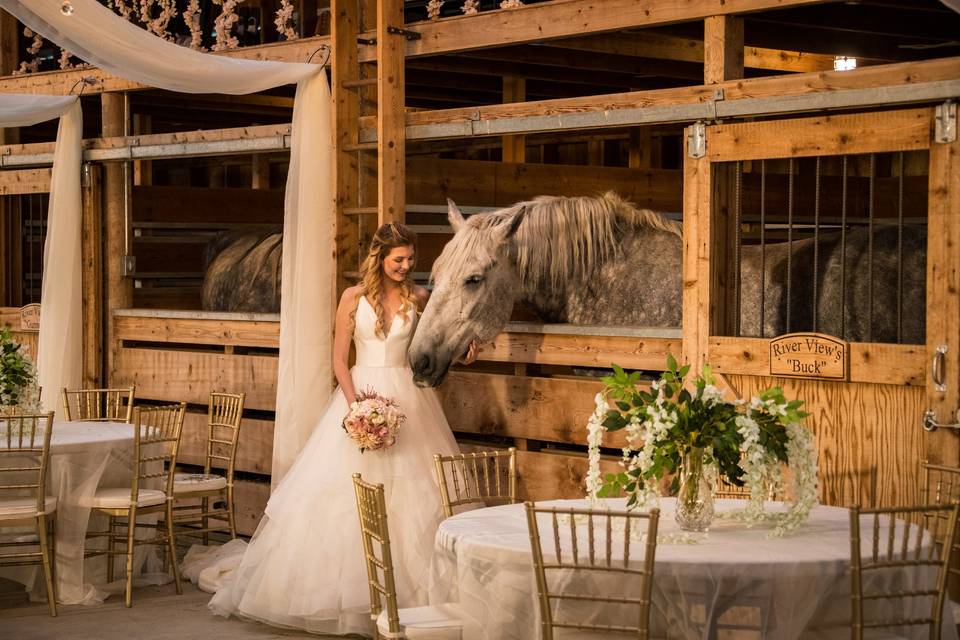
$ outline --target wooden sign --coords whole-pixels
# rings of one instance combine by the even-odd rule
[[[795,333],[783,335],[770,340],[770,376],[779,376],[837,380],[847,380],[849,344],[845,342],[824,334],[812,333]]]
[[[40,304],[36,303],[31,303],[20,308],[21,325],[20,330],[27,331],[39,331],[40,327]]]

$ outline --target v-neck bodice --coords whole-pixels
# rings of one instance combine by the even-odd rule
[[[365,296],[361,296],[355,317],[354,341],[357,353],[356,365],[368,367],[408,367],[407,350],[416,326],[417,316],[416,311],[408,310],[405,319],[399,312],[395,314],[390,326],[386,328],[386,338],[380,338],[376,333],[376,313]]]

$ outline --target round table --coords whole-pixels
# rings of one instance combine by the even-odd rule
[[[64,604],[95,604],[103,601],[108,595],[95,585],[106,581],[106,559],[94,557],[85,563],[83,553],[91,512],[89,501],[99,487],[130,487],[133,466],[133,426],[126,422],[54,422],[51,441],[46,494],[58,497],[55,534],[56,546],[56,585],[58,601]],[[26,585],[33,599],[45,599],[42,572],[38,566],[3,569],[3,575]]]
[[[652,636],[676,638],[712,638],[725,627],[750,627],[765,637],[783,639],[810,637],[849,638],[849,511],[825,506],[814,507],[807,522],[791,535],[781,538],[769,537],[770,528],[760,525],[750,528],[733,520],[717,518],[708,534],[692,534],[686,541],[673,519],[674,499],[662,499],[651,611]],[[522,504],[467,511],[447,519],[439,526],[431,572],[431,602],[459,601],[466,617],[464,639],[527,639],[539,637],[538,608],[526,516]],[[610,624],[610,613],[591,604],[576,611],[576,618]],[[553,531],[545,516],[540,528],[545,556],[553,551]],[[564,500],[537,503],[541,506],[589,508],[587,500]],[[717,500],[717,512],[743,508],[743,500]],[[948,607],[943,638],[957,638]],[[625,500],[604,500],[604,508],[624,509]],[[639,543],[632,544],[631,558],[643,559],[643,551]],[[779,503],[768,503],[767,510],[783,509]],[[873,525],[864,520],[864,531]]]

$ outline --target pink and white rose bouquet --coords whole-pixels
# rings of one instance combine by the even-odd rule
[[[395,399],[382,396],[367,388],[358,394],[342,424],[349,437],[359,446],[360,451],[385,449],[395,444],[401,426],[407,419]]]

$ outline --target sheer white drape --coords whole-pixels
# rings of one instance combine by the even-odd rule
[[[329,87],[319,65],[245,60],[197,52],[161,39],[117,16],[95,0],[70,0],[73,10],[68,16],[61,12],[62,0],[0,0],[0,5],[33,30],[81,58],[114,75],[162,89],[188,93],[244,94],[298,82],[292,133],[291,158],[286,193],[282,277],[281,332],[277,408],[272,474],[274,486],[283,477],[320,415],[331,390],[332,373],[333,235],[332,140]]]
[[[81,166],[82,112],[77,96],[59,96],[0,94],[0,128],[28,126],[60,117],[52,172],[42,275],[41,318],[37,358],[38,383],[44,390],[41,400],[43,411],[58,410],[59,390],[63,387],[74,388],[80,386],[82,373],[81,210],[80,170]]]

